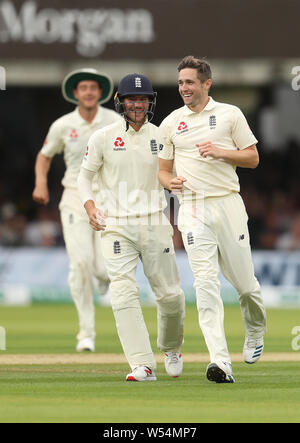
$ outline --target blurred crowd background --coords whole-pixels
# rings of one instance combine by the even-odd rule
[[[37,21],[43,8],[51,8],[58,14],[62,7],[84,9],[81,1],[29,1],[0,2],[0,62],[6,73],[6,88],[0,91],[0,245],[12,247],[33,246],[53,247],[64,245],[58,209],[58,204],[62,191],[61,181],[64,171],[63,156],[54,158],[49,175],[50,203],[42,207],[32,201],[35,159],[51,123],[60,116],[73,110],[73,106],[62,99],[60,82],[69,71],[82,67],[94,67],[111,75],[117,88],[118,80],[125,74],[136,71],[149,76],[158,94],[157,108],[154,123],[158,125],[169,112],[182,105],[176,86],[176,67],[182,57],[189,54],[204,56],[211,62],[214,83],[210,94],[217,100],[237,105],[243,110],[258,141],[260,164],[255,170],[238,168],[242,194],[249,216],[249,229],[253,248],[267,250],[300,250],[300,92],[297,88],[297,67],[300,63],[297,51],[296,20],[300,12],[299,2],[291,0],[254,1],[230,0],[208,2],[188,0],[185,7],[199,17],[203,11],[207,12],[203,28],[185,27],[181,21],[181,1],[155,0],[151,6],[145,1],[88,1],[84,8],[118,8],[125,14],[128,8],[144,9],[151,16],[152,38],[128,42],[121,47],[122,41],[109,45],[100,53],[93,56],[76,53],[71,40],[57,51],[58,40],[43,42],[26,37],[25,7],[35,5],[35,17]],[[213,38],[207,31],[220,25],[222,6],[234,12],[232,20],[240,20],[229,27],[225,24]],[[9,28],[9,17],[13,14],[20,25],[19,33]],[[165,40],[162,29],[167,29],[178,20],[179,25]],[[176,225],[174,241],[176,249],[184,248]],[[53,12],[45,26],[50,36]],[[205,41],[195,41],[195,35],[205,36]],[[290,16],[281,22],[283,9]],[[113,100],[104,105],[113,108]],[[172,3],[174,18],[169,7]],[[266,23],[266,11],[269,19]]]

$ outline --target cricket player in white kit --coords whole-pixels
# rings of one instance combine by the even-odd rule
[[[121,80],[115,100],[116,109],[124,117],[121,121],[100,130],[93,134],[89,141],[87,150],[78,179],[78,188],[92,227],[97,230],[102,230],[102,244],[106,267],[111,282],[110,289],[111,302],[119,337],[126,357],[132,370],[126,377],[126,381],[147,381],[156,380],[156,362],[151,346],[140,303],[136,274],[138,259],[142,261],[145,272],[156,298],[158,313],[158,348],[165,352],[165,367],[169,376],[178,377],[182,371],[182,357],[180,350],[183,340],[183,334],[185,310],[185,299],[180,284],[173,243],[173,229],[163,212],[166,206],[164,191],[158,180],[158,160],[157,156],[159,149],[158,128],[150,122],[154,112],[156,101],[156,95],[148,78],[138,74],[129,74]],[[92,178],[98,172],[101,199],[97,208],[93,199],[91,188]]]
[[[90,228],[89,221],[79,197],[77,187],[77,179],[88,140],[93,132],[120,119],[119,115],[113,110],[103,108],[101,105],[109,100],[113,91],[113,83],[109,76],[92,69],[81,69],[70,73],[66,76],[62,84],[62,94],[66,100],[77,105],[76,109],[58,119],[51,125],[43,146],[37,156],[35,168],[36,178],[33,200],[46,205],[49,201],[49,194],[47,182],[47,175],[54,155],[63,153],[66,169],[62,182],[64,190],[59,206],[63,228],[64,239],[69,258],[69,281],[70,291],[78,312],[79,322],[79,329],[76,348],[78,352],[95,350],[95,333],[93,275],[99,295],[103,295],[107,292],[109,281],[101,252],[101,234],[95,232]],[[98,188],[94,187],[95,193]]]
[[[219,383],[234,383],[230,356],[227,347],[224,329],[224,309],[220,294],[219,265],[223,274],[236,289],[238,293],[246,334],[244,349],[244,360],[248,363],[255,363],[259,358],[263,350],[263,339],[266,327],[266,317],[259,284],[254,275],[247,222],[248,218],[241,196],[236,167],[256,168],[259,160],[256,145],[257,141],[250,129],[242,112],[235,106],[214,101],[208,94],[212,82],[210,66],[206,61],[187,55],[178,66],[179,76],[179,92],[185,105],[174,111],[160,125],[160,136],[163,148],[159,153],[160,172],[159,177],[161,184],[178,195],[181,204],[179,210],[178,223],[194,276],[199,320],[209,353],[211,362],[208,366],[206,374],[209,380]],[[173,173],[173,164],[175,160],[176,178]]]

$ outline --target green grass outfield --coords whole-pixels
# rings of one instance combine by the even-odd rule
[[[204,360],[199,362],[185,362],[183,376],[174,380],[165,374],[162,360],[158,359],[157,382],[147,383],[126,383],[124,379],[129,368],[126,363],[87,363],[87,354],[78,354],[74,352],[77,321],[75,308],[71,305],[36,305],[29,307],[0,307],[0,325],[6,329],[6,351],[0,351],[0,423],[34,422],[51,423],[67,422],[102,423],[169,423],[248,422],[300,422],[300,351],[292,351],[292,328],[300,324],[300,310],[268,310],[268,333],[266,337],[264,357],[256,365],[247,365],[237,358],[234,364],[235,384],[218,385],[207,381],[205,377],[206,362],[205,357],[207,351],[198,325],[196,308],[190,305],[187,309],[183,355],[204,354]],[[97,335],[97,352],[88,356],[95,357],[114,353],[122,357],[122,351],[116,333],[114,320],[110,307],[96,307]],[[225,325],[230,352],[237,355],[241,353],[244,337],[243,328],[239,307],[226,307],[225,308]],[[154,352],[158,354],[156,346],[156,314],[154,308],[143,308],[144,315],[149,330]],[[77,363],[37,364],[36,356],[55,355],[62,358],[66,355],[77,357]],[[13,364],[13,358],[27,356],[31,362]]]

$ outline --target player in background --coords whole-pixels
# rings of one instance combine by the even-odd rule
[[[172,112],[161,124],[159,133],[163,148],[159,153],[160,162],[159,180],[163,186],[177,194],[181,203],[178,219],[178,223],[194,276],[199,320],[209,353],[211,362],[207,368],[207,378],[218,383],[234,383],[233,373],[224,330],[224,308],[220,294],[219,265],[223,274],[235,288],[238,293],[246,334],[243,352],[246,363],[255,363],[263,352],[266,316],[261,295],[260,285],[254,275],[247,222],[248,218],[242,199],[239,193],[240,187],[235,167],[254,168],[258,165],[259,158],[256,146],[257,141],[250,129],[242,112],[235,106],[214,101],[208,94],[212,83],[210,66],[206,61],[187,55],[178,66],[178,80],[179,90],[184,106]],[[174,160],[177,176],[173,176],[173,166]]]
[[[113,91],[113,83],[108,75],[93,69],[81,69],[68,74],[62,82],[62,96],[68,101],[77,105],[74,111],[59,118],[51,125],[43,146],[37,156],[35,166],[35,185],[32,198],[37,202],[46,205],[49,201],[49,193],[47,181],[47,177],[54,155],[63,153],[66,169],[62,182],[64,189],[59,206],[65,243],[69,259],[69,284],[71,294],[78,312],[79,322],[79,329],[76,348],[78,352],[95,350],[95,328],[93,291],[93,284],[95,282],[99,295],[105,295],[108,289],[109,282],[101,251],[101,234],[92,230],[89,224],[89,220],[82,206],[77,189],[77,179],[89,137],[94,131],[121,119],[115,111],[100,106],[109,100]],[[93,192],[97,192],[96,185]]]
[[[165,353],[165,369],[170,376],[177,377],[181,374],[183,364],[180,349],[183,342],[183,334],[185,310],[185,299],[180,284],[173,243],[173,228],[163,213],[166,206],[164,191],[158,180],[158,151],[160,146],[158,138],[158,128],[150,122],[154,112],[156,101],[156,95],[148,78],[138,74],[129,74],[121,80],[115,100],[115,108],[123,117],[122,121],[97,131],[90,138],[78,179],[78,189],[92,226],[96,230],[102,230],[102,247],[107,271],[111,282],[110,287],[111,302],[119,337],[131,371],[126,377],[126,381],[156,381],[156,362],[152,350],[139,299],[139,290],[136,279],[136,270],[139,257],[142,261],[144,270],[156,298],[158,313],[158,348]],[[96,207],[93,197],[91,185],[94,174],[98,174],[101,199]]]

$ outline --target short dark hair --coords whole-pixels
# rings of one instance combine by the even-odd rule
[[[182,69],[189,68],[196,69],[197,71],[197,75],[200,80],[202,83],[207,80],[212,78],[212,75],[210,66],[208,62],[203,58],[197,57],[190,55],[189,56],[185,56],[181,61],[177,68],[179,73]]]

